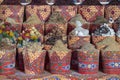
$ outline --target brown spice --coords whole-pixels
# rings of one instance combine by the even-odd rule
[[[119,51],[120,50],[120,46],[119,43],[117,43],[113,38],[107,37],[109,38],[106,38],[100,42],[95,44],[97,45],[95,46],[104,46],[103,49],[105,51]]]
[[[70,20],[69,23],[76,24],[76,21],[80,21],[82,24],[89,23],[84,19],[83,18],[80,14],[79,14],[78,14]]]
[[[49,52],[50,52],[51,55],[53,52],[57,52],[56,53],[60,58],[61,59],[68,54],[69,50],[70,51],[64,44],[61,40],[57,40],[55,43],[55,44]]]
[[[99,24],[108,23],[108,20],[103,17],[105,16],[98,16],[95,21],[94,24]]]
[[[40,24],[41,22],[38,16],[34,14],[30,16],[24,24]]]
[[[28,44],[24,47],[30,52],[39,52],[39,53],[43,51],[43,47],[45,46],[41,45],[41,43],[37,42],[28,42]]]
[[[90,43],[86,43],[85,45],[81,47],[80,51],[86,51],[90,53],[97,52],[99,51],[95,48],[95,46]]]
[[[59,12],[56,12],[52,13],[52,14],[49,19],[48,22],[49,23],[66,23],[67,22],[64,17],[63,18]]]

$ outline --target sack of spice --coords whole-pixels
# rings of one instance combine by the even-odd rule
[[[98,73],[99,65],[99,50],[95,49],[95,46],[89,43],[86,43],[85,45],[80,48],[82,49],[77,49],[76,52],[77,50],[78,64],[78,72],[82,74],[94,74]]]
[[[97,26],[93,27],[95,28],[92,34],[92,43],[95,44],[108,37],[112,37],[115,38],[115,33],[113,29],[109,26],[108,22],[105,18],[101,17],[97,17],[99,18],[93,23],[98,24],[99,22],[99,26],[95,27]],[[93,31],[93,28],[92,29]],[[90,30],[91,30],[91,29],[90,28]]]
[[[33,14],[38,16],[38,17],[40,21],[44,21],[45,22],[47,20],[51,13],[51,7],[48,5],[39,5],[41,6],[37,5],[29,5],[27,6],[26,7],[26,11],[25,9],[26,15],[26,19],[27,19],[33,15]]]
[[[56,74],[64,74],[69,73],[70,69],[71,54],[71,50],[68,49],[61,40],[57,40],[55,43],[55,44],[52,48],[52,49],[47,52],[49,52],[50,64],[50,72]]]
[[[68,6],[52,6],[52,10],[53,14],[55,12],[60,12],[61,15],[68,21],[73,17],[76,15],[77,11],[77,7],[75,6],[70,6],[72,5]]]
[[[71,49],[78,49],[79,48],[87,42],[90,42],[89,28],[88,24],[89,26],[88,22],[86,22],[79,14],[77,15],[73,18],[70,20],[69,24],[70,26],[68,28],[68,47]]]
[[[67,33],[67,21],[61,16],[59,12],[54,12],[50,17],[48,21],[45,23],[45,45],[46,43],[45,49],[49,49],[48,50],[53,46],[51,45],[54,45],[56,40],[60,39],[65,43],[63,44],[67,44],[67,35],[66,37]]]
[[[10,39],[6,38],[3,38],[0,42],[0,65],[1,63],[0,68],[0,75],[8,75],[15,74],[15,69],[16,71],[15,67],[15,63],[16,53],[16,46],[15,45],[11,43]]]
[[[90,34],[91,34],[98,28],[105,23],[107,23],[109,27],[112,27],[112,23],[114,23],[114,20],[111,18],[108,19],[110,20],[105,19],[104,16],[99,16],[95,18],[97,19],[96,20],[90,24]]]
[[[44,24],[39,22],[42,22],[38,20],[37,16],[33,15],[35,16],[33,16],[30,18],[23,24],[24,28],[20,35],[19,36],[17,40],[17,55],[18,69],[24,71],[23,57],[22,53],[23,51],[23,47],[27,45],[28,45],[29,42],[34,42],[32,43],[37,42],[38,42],[42,44],[43,43],[43,39],[44,31],[43,26]]]
[[[42,74],[44,71],[44,66],[46,51],[44,50],[43,49],[44,46],[37,42],[28,42],[28,45],[25,46],[23,50],[23,55],[24,63],[25,73],[28,74]]]
[[[119,43],[118,43],[114,41],[108,41],[110,42],[106,42],[110,44],[108,45],[104,48],[101,50],[102,58],[102,60],[103,72],[109,74],[120,74],[120,58],[119,60],[120,56],[120,47]]]
[[[39,38],[41,42],[42,43],[43,43],[44,29],[44,22],[40,21],[40,20],[37,15],[33,15],[35,14],[31,15],[31,17],[30,17],[26,20],[27,21],[23,23],[23,31],[29,31],[32,35],[35,35],[36,34]],[[34,37],[35,37],[36,36],[34,36]]]

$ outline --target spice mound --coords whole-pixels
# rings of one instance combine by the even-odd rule
[[[59,12],[55,12],[53,13],[52,14],[49,19],[48,22],[51,23],[66,23],[67,22],[64,18],[64,16],[63,18]]]
[[[104,24],[99,27],[101,28],[96,29],[93,34],[93,35],[98,36],[114,36],[115,34],[114,30],[107,25],[109,24],[104,23]]]
[[[40,24],[41,22],[37,15],[33,14],[35,15],[31,15],[27,20],[25,23],[26,24]]]
[[[78,15],[75,16],[75,17],[71,19],[69,23],[73,24],[77,27],[69,33],[71,34],[69,35],[82,36],[88,36],[89,34],[89,30],[83,28],[83,24],[87,24],[87,22],[81,17],[82,16],[78,14]]]
[[[105,51],[119,51],[120,50],[120,46],[119,43],[116,42],[113,38],[109,37],[107,38],[106,38],[100,42],[99,41],[96,45],[97,47],[102,46],[102,49]]]
[[[83,25],[84,24],[88,23],[85,19],[84,20],[80,14],[78,14],[70,20],[69,23],[75,24],[77,27],[76,22],[76,21],[80,21]]]
[[[86,43],[85,45],[81,47],[80,51],[86,51],[90,53],[97,52],[99,51],[95,48],[95,46],[89,43]]]
[[[62,39],[62,38],[63,33],[62,35],[63,31],[56,27],[54,27],[50,33],[49,32],[47,36],[48,38],[46,42],[46,44],[50,45],[54,45],[57,40],[61,39],[61,40],[65,40],[66,39]]]
[[[25,43],[27,44],[25,48],[29,51],[31,52],[35,51],[36,52],[42,52],[44,46],[40,44],[42,43],[39,42],[29,42]]]
[[[108,20],[103,17],[105,16],[99,16],[99,18],[98,16],[94,22],[94,24],[101,24],[108,23]]]
[[[63,59],[65,55],[66,56],[69,52],[70,50],[67,48],[61,40],[57,40],[55,43],[55,44],[49,52],[50,52],[50,55],[52,55],[55,51],[58,57],[59,55],[60,59]]]
[[[72,35],[79,36],[89,36],[89,30],[82,28],[82,23],[80,21],[76,21],[76,25],[77,25],[75,29],[71,32]]]

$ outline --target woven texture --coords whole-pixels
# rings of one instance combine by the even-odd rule
[[[77,7],[75,6],[53,6],[52,9],[53,14],[55,12],[60,12],[63,17],[67,20],[69,20],[76,15],[77,11]]]
[[[13,19],[18,23],[22,23],[23,21],[24,7],[23,6],[15,5],[0,5],[0,18],[4,20],[9,17]]]
[[[107,52],[102,52],[102,59],[103,71],[104,73],[113,74],[120,74],[120,58],[119,60],[120,55],[120,51],[105,51]]]
[[[113,6],[106,6],[105,11],[105,16],[108,20],[110,17],[113,18],[115,21],[120,15],[120,6],[116,5],[111,5]]]
[[[33,53],[33,55],[28,55],[29,53],[24,54],[23,56],[25,69],[25,73],[28,74],[42,74],[44,71],[44,63],[46,52],[42,52],[39,56],[39,52],[37,55],[37,53]]]
[[[46,5],[40,5],[42,6],[36,5],[28,5],[26,8],[26,19],[28,19],[31,15],[36,14],[37,14],[40,20],[42,21],[46,21],[48,18],[51,12],[51,10],[50,6]]]
[[[104,15],[104,7],[102,6],[89,6],[85,5],[83,6],[79,6],[78,13],[82,15],[84,19],[85,19],[89,22],[95,21],[97,16],[101,16]]]

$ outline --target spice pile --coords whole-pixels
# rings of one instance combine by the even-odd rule
[[[96,43],[96,45],[97,47],[102,46],[101,49],[103,49],[105,51],[119,51],[120,50],[120,46],[119,43],[117,43],[113,38],[107,37],[109,38],[106,38],[100,42]]]
[[[88,22],[87,22],[83,19],[81,15],[77,14],[79,15],[77,15],[73,18],[71,19],[69,23],[72,24],[73,24],[77,27],[69,33],[71,34],[69,35],[82,36],[89,36],[89,30],[83,28],[83,24],[88,24]]]
[[[67,39],[62,38],[62,32],[63,34],[62,30],[61,30],[56,27],[54,27],[51,32],[46,35],[46,37],[48,37],[47,41],[46,39],[46,44],[49,45],[54,45],[56,41],[60,39],[64,41],[65,40]]]
[[[107,25],[109,24],[104,23],[104,25],[101,25],[100,28],[96,29],[93,34],[93,35],[98,36],[114,36],[115,34],[114,30]]]
[[[48,22],[49,23],[66,23],[66,21],[61,15],[59,12],[56,12],[52,13],[52,14],[49,19]]]
[[[55,51],[56,53],[60,58],[61,59],[68,54],[70,50],[67,48],[61,40],[57,40],[55,43],[55,44],[49,52],[50,52],[50,54],[54,53]]]
[[[80,50],[83,51],[87,51],[89,53],[98,52],[97,48],[96,50],[95,47],[95,46],[89,43],[86,43],[86,44],[82,46]]]
[[[76,23],[76,21],[79,21],[83,24],[89,23],[84,19],[83,18],[80,14],[78,14],[70,20],[69,23],[73,24],[77,26]]]
[[[26,22],[23,23],[25,24],[40,24],[41,22],[38,16],[34,14],[30,16],[26,21]]]

